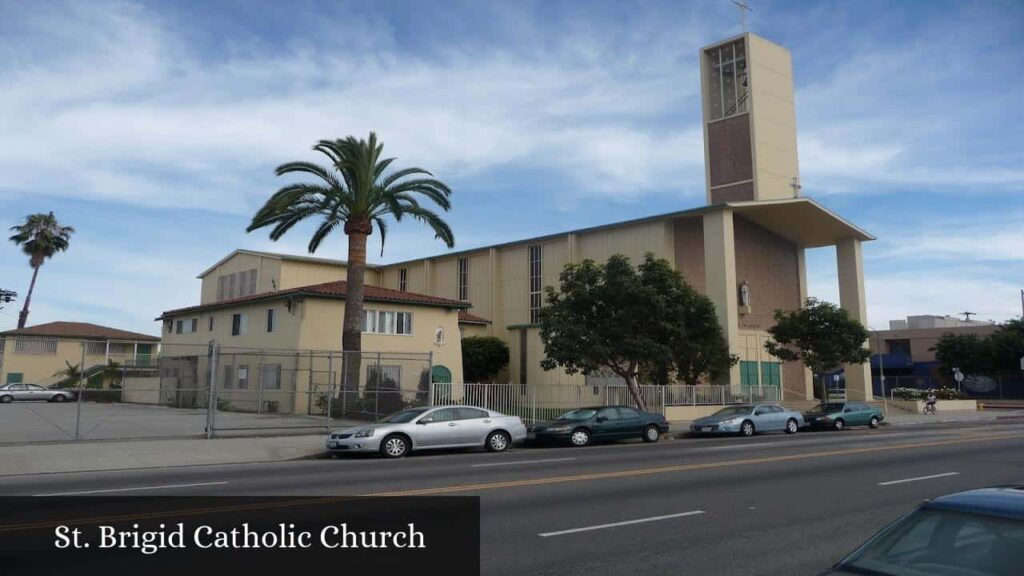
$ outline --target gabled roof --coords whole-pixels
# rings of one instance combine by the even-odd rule
[[[100,340],[125,340],[158,342],[161,338],[148,335],[89,323],[56,321],[28,327],[0,332],[0,336],[28,336],[74,338]]]
[[[196,278],[202,278],[235,256],[240,254],[244,254],[279,260],[316,263],[348,267],[347,261],[306,256],[293,255],[243,249],[236,249],[199,274]],[[373,269],[377,267],[375,264],[366,264],[367,269]]]
[[[465,310],[459,310],[458,322],[461,324],[471,324],[488,325],[492,323],[491,321],[482,317],[472,314]]]
[[[336,299],[344,299],[347,294],[347,281],[335,281],[330,282],[265,293],[225,300],[213,303],[165,311],[157,320],[186,313],[222,308],[262,301],[306,297]],[[472,305],[468,302],[448,299],[410,292],[406,292],[366,285],[364,285],[364,300],[368,302],[401,303],[425,306],[464,309]]]

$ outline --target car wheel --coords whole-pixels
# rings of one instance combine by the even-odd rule
[[[872,416],[869,422],[869,427],[873,429],[877,429],[879,427],[880,423],[879,418],[876,416]]]
[[[503,452],[510,446],[510,439],[508,434],[502,431],[495,431],[488,435],[485,445],[488,452]]]
[[[837,419],[834,423],[833,427],[836,430],[842,431],[845,427],[845,421],[842,419]]]
[[[652,443],[657,442],[660,438],[660,431],[658,427],[654,425],[650,425],[644,429],[643,440],[648,443]]]
[[[9,403],[13,401],[13,397],[9,395],[2,395],[4,396],[0,396],[0,403]]]
[[[396,433],[385,438],[382,442],[380,448],[381,454],[389,458],[400,458],[406,455],[409,449],[409,441],[403,436]]]
[[[794,434],[798,432],[799,428],[798,424],[796,420],[792,418],[787,421],[785,431],[788,434]]]
[[[747,437],[753,436],[755,429],[753,423],[748,420],[742,423],[740,429],[740,435]]]
[[[580,428],[573,431],[570,436],[570,442],[573,447],[584,447],[590,444],[591,439],[591,435],[589,431],[582,428]]]
[[[66,399],[64,395],[62,394],[55,394],[51,399],[52,402],[64,402]]]

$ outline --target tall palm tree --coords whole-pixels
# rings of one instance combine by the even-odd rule
[[[318,179],[316,183],[298,183],[285,186],[275,193],[256,214],[247,228],[247,232],[271,226],[270,238],[276,241],[300,221],[313,217],[321,222],[308,243],[308,251],[313,254],[329,234],[340,227],[348,237],[347,289],[342,334],[342,349],[347,352],[344,370],[349,389],[358,387],[360,365],[361,337],[364,319],[363,308],[367,240],[376,227],[380,233],[382,254],[387,228],[386,218],[389,214],[397,222],[408,216],[425,223],[450,248],[454,246],[454,237],[449,225],[435,212],[421,205],[418,198],[425,197],[446,212],[450,209],[450,189],[425,169],[414,167],[385,173],[395,158],[382,158],[383,146],[372,131],[366,140],[350,137],[334,140],[322,140],[312,147],[328,159],[329,165],[292,161],[276,168],[277,176],[294,173],[310,174]]]
[[[39,269],[46,260],[52,257],[58,252],[66,251],[69,246],[70,235],[75,232],[73,227],[60,225],[52,211],[47,214],[39,213],[27,216],[24,224],[10,227],[15,233],[9,239],[22,247],[22,251],[30,257],[30,265],[33,270],[32,280],[22,309],[19,315],[18,328],[24,328],[29,314],[29,306],[36,282]]]

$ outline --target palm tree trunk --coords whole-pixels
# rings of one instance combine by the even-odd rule
[[[361,337],[364,321],[363,305],[364,301],[364,285],[366,261],[366,248],[369,225],[363,226],[347,222],[345,231],[348,235],[348,255],[347,286],[343,324],[342,345],[344,357],[345,390],[358,390],[361,371]]]
[[[29,313],[29,306],[36,282],[38,273],[40,266],[38,265],[33,267],[33,274],[29,289],[24,302],[22,310],[19,314],[18,329],[21,329],[25,327]]]

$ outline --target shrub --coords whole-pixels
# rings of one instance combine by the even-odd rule
[[[924,400],[928,395],[928,389],[904,388],[892,388],[892,397],[901,400]],[[967,397],[954,388],[943,387],[934,390],[936,397],[940,400],[953,400]]]

